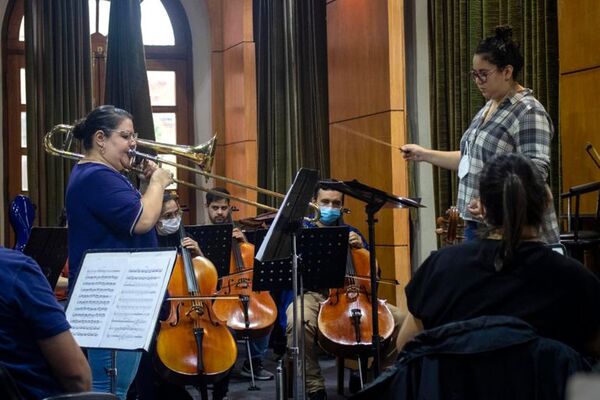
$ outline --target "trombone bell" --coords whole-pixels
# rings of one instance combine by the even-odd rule
[[[201,144],[194,146],[162,143],[144,139],[135,139],[138,146],[153,150],[158,154],[164,154],[175,155],[186,159],[194,163],[203,171],[210,172],[212,167],[216,150],[216,142],[217,140],[216,135],[209,140]]]

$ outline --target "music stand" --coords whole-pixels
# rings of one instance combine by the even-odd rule
[[[303,335],[304,329],[298,332],[297,295],[301,294],[301,313],[303,313],[302,278],[298,273],[298,259],[296,243],[297,232],[302,226],[303,218],[306,213],[313,191],[318,179],[318,174],[316,170],[301,168],[297,173],[291,187],[288,191],[266,236],[256,255],[257,261],[265,261],[286,258],[292,255],[292,285],[294,293],[293,302],[293,330],[291,351],[294,361],[294,369],[296,373],[296,383],[294,387],[294,399],[304,400],[305,396],[304,379],[304,360],[299,353],[304,354],[303,349],[298,348],[298,333]],[[302,321],[305,319],[302,314]]]
[[[297,245],[299,257],[299,272],[302,277],[303,288],[314,291],[321,289],[338,288],[344,286],[345,270],[347,259],[349,228],[345,226],[338,227],[304,228],[298,231]],[[270,291],[278,289],[292,289],[292,258],[288,258],[269,261],[262,261],[255,260],[252,288],[256,291]]]
[[[33,227],[31,231],[30,237],[23,251],[24,254],[32,258],[38,263],[47,279],[52,289],[54,289],[67,260],[68,256],[67,233],[67,228],[61,227]]]
[[[405,208],[409,207],[418,208],[425,207],[420,203],[420,199],[414,199],[406,198],[387,193],[378,189],[370,187],[356,180],[351,181],[337,182],[323,182],[326,188],[336,190],[365,203],[365,212],[367,213],[368,233],[368,241],[370,245],[370,265],[371,295],[373,330],[373,336],[372,340],[374,356],[374,378],[378,377],[381,371],[380,352],[380,341],[378,321],[377,280],[375,234],[374,225],[376,221],[374,215],[382,208]]]
[[[231,253],[233,224],[217,224],[215,225],[194,225],[185,227],[186,233],[193,239],[198,242],[200,248],[205,257],[209,259],[216,267],[219,278],[229,274]]]

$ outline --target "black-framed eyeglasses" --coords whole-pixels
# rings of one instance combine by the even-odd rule
[[[478,80],[482,83],[486,83],[488,79],[488,77],[497,71],[497,69],[493,69],[489,70],[471,70],[469,73],[472,80],[476,82]]]
[[[124,140],[128,141],[137,139],[139,134],[136,132],[125,131],[113,130],[113,132],[118,133]]]

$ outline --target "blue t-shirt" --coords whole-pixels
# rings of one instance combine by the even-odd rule
[[[149,248],[158,246],[154,228],[145,234],[135,234],[134,229],[143,211],[140,192],[133,187],[127,178],[108,166],[96,163],[84,163],[75,165],[70,176],[66,194],[66,208],[68,224],[69,258],[69,292],[73,289],[83,254],[88,249]]]
[[[34,260],[17,251],[0,247],[0,314],[0,361],[8,370],[16,382],[24,398],[31,399],[43,398],[63,392],[52,372],[36,341],[50,338],[68,330],[70,326],[67,321],[62,307],[57,302],[46,278]]]

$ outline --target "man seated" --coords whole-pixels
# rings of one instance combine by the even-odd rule
[[[250,339],[250,348],[252,356],[252,365],[255,379],[260,380],[269,380],[274,379],[274,374],[264,369],[263,362],[267,352],[270,338],[270,333],[260,338],[254,338]],[[228,198],[219,196],[211,193],[206,193],[206,204],[208,216],[211,224],[224,224],[233,222],[232,215],[232,207]],[[248,242],[242,231],[235,225],[232,232],[232,237],[243,242]],[[241,375],[245,377],[251,377],[250,360],[245,360],[242,368]],[[217,186],[213,191],[222,193],[228,195],[230,194],[228,190]]]
[[[317,326],[317,321],[319,309],[319,303],[327,300],[323,293],[308,291],[304,294],[304,307],[305,331],[304,335],[306,392],[310,400],[319,400],[326,399],[325,381],[318,362],[318,349],[316,344]],[[348,244],[354,248],[368,248],[368,244],[361,233],[354,227],[342,223],[342,211],[344,204],[344,194],[328,187],[327,181],[320,181],[315,188],[312,201],[319,206],[320,218],[316,223],[305,223],[305,227],[348,226],[350,230]],[[386,304],[394,319],[394,332],[391,339],[394,341],[404,317],[396,306]],[[289,349],[292,345],[293,317],[293,304],[289,304],[286,312],[287,322],[286,334]],[[391,345],[387,354],[383,354],[383,361],[392,363],[396,356],[395,346]]]
[[[39,399],[67,392],[71,393],[89,391],[91,386],[91,372],[86,358],[72,335],[62,307],[58,303],[46,278],[34,260],[17,251],[0,247],[0,285],[3,289],[0,295],[0,361],[12,376],[24,398]]]

